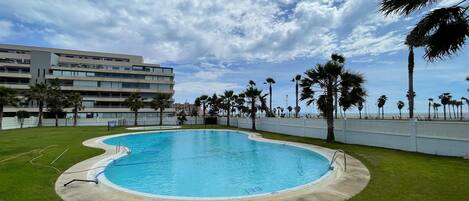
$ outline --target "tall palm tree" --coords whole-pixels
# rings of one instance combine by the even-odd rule
[[[276,82],[273,78],[269,77],[268,77],[265,82],[265,84],[268,84],[269,86],[269,113],[270,113],[268,116],[272,116],[270,115],[271,113],[272,114],[272,84],[275,84]]]
[[[1,86],[0,87],[0,131],[2,128],[2,123],[4,107],[7,106],[13,106],[15,107],[19,104],[17,103],[21,100],[17,97],[17,93],[16,90],[9,88]]]
[[[256,104],[260,97],[262,92],[262,90],[257,89],[257,88],[254,82],[250,81],[248,86],[246,90],[244,92],[246,98],[248,99],[247,102],[250,106],[249,110],[250,116],[252,123],[252,130],[256,130],[255,120],[256,116],[257,108]]]
[[[227,112],[227,126],[230,126],[230,112],[232,107],[235,103],[236,97],[233,90],[225,90],[222,96],[221,95],[222,108],[226,110]]]
[[[78,112],[84,109],[85,108],[83,104],[83,98],[80,94],[79,92],[74,92],[70,94],[69,94],[68,98],[67,98],[70,105],[73,109],[72,108],[73,116],[73,125],[74,127],[78,125],[77,124]]]
[[[34,101],[37,103],[38,109],[38,127],[42,126],[43,113],[44,103],[45,103],[47,98],[48,98],[48,92],[49,88],[47,84],[45,83],[37,83],[39,84],[32,85],[28,91],[26,91],[25,96],[27,98],[28,102],[30,101]]]
[[[167,94],[159,93],[154,96],[151,102],[151,106],[155,111],[158,110],[159,110],[159,116],[160,114],[159,121],[159,125],[162,126],[163,122],[163,113],[164,109],[170,107],[171,103],[170,103],[172,95],[171,94]]]
[[[238,115],[240,118],[243,114],[245,110],[246,112],[245,99],[245,94],[243,93],[240,94],[239,93],[235,101],[235,106],[238,111]]]
[[[130,110],[134,112],[134,126],[137,126],[138,124],[137,120],[138,116],[138,110],[144,107],[143,99],[144,100],[139,94],[138,92],[133,92],[125,99],[124,104],[127,105]]]
[[[298,99],[299,93],[299,83],[301,79],[301,75],[299,74],[297,74],[291,81],[295,83],[295,102],[296,100],[295,105],[295,118],[298,118],[298,114],[299,112],[297,108],[299,108],[299,97]]]
[[[399,109],[399,119],[403,118],[402,117],[402,113],[401,112],[402,108],[406,105],[405,104],[403,101],[399,100],[397,103],[398,111]]]
[[[381,118],[384,119],[384,106],[386,102],[387,98],[387,96],[385,95],[383,95],[379,97],[377,103],[379,109],[380,107],[381,111]]]
[[[444,118],[445,121],[446,119],[446,104],[447,106],[450,102],[451,98],[450,93],[444,93],[439,96],[440,101],[443,106]]]
[[[67,96],[61,91],[60,86],[58,79],[54,79],[56,80],[51,80],[51,81],[48,86],[47,97],[46,101],[48,110],[50,113],[54,114],[55,120],[55,127],[58,127],[58,123],[59,115],[65,111],[63,109],[69,105],[67,98]]]
[[[413,80],[414,57],[413,50],[414,47],[425,47],[425,58],[430,62],[453,55],[463,47],[466,39],[469,35],[468,10],[467,0],[463,0],[450,6],[429,10],[410,32],[407,36],[406,40],[406,44],[409,48],[408,68],[409,74],[409,89],[408,93],[409,103],[409,117],[413,118],[414,101]],[[407,16],[414,12],[436,4],[438,0],[420,0],[414,1],[392,0],[381,0],[381,10],[385,15],[396,14]]]
[[[431,107],[434,100],[433,98],[429,98],[428,101],[429,101],[428,106],[428,120],[431,120]]]
[[[306,100],[306,104],[309,105],[315,101],[318,108],[327,119],[327,142],[331,143],[335,141],[334,128],[334,98],[335,96],[339,97],[350,96],[352,105],[356,105],[359,101],[363,101],[363,97],[365,97],[366,93],[363,87],[364,79],[361,74],[355,73],[344,69],[344,59],[342,55],[339,63],[334,54],[333,54],[330,61],[325,64],[317,64],[315,68],[307,70],[302,78],[300,86],[302,87],[301,100]],[[319,96],[318,100],[313,96],[317,93]]]

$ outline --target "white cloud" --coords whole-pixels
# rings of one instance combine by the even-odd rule
[[[0,39],[7,37],[11,35],[13,31],[12,28],[13,27],[12,23],[8,21],[0,20]]]
[[[384,26],[393,22],[392,18],[381,17],[376,11],[377,1],[372,2],[365,0],[331,1],[322,0],[297,2],[289,0],[267,1],[251,1],[247,0],[233,1],[226,0],[214,1],[181,0],[165,1],[144,0],[140,1],[75,1],[71,3],[58,3],[52,0],[38,1],[0,1],[0,12],[9,13],[21,23],[38,24],[37,29],[48,29],[47,34],[42,34],[42,38],[54,46],[67,48],[122,52],[144,55],[149,61],[162,62],[193,62],[205,58],[212,58],[223,61],[282,61],[302,57],[322,57],[334,51],[349,50],[355,41],[350,41],[344,48],[341,43],[343,32],[360,25],[366,20],[370,26]],[[359,54],[380,53],[389,46],[374,45]],[[376,33],[376,30],[370,30],[369,40],[388,39],[389,35]],[[350,40],[357,38],[346,38]]]

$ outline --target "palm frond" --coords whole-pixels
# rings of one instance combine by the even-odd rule
[[[437,0],[382,0],[381,2],[380,11],[384,13],[386,15],[395,14],[404,15],[408,15],[412,12],[423,8],[432,4],[433,3],[437,2]]]
[[[435,9],[424,16],[417,24],[407,37],[406,44],[409,44],[415,47],[424,46],[425,48],[425,58],[430,61],[434,61],[436,59],[442,59],[442,58],[453,54],[463,47],[465,40],[469,35],[469,24],[464,13],[464,7],[456,6],[451,7]]]

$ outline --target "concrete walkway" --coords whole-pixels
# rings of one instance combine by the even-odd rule
[[[184,199],[170,198],[162,196],[148,196],[141,194],[120,190],[105,182],[98,183],[100,184],[76,182],[64,187],[65,183],[73,179],[94,179],[104,168],[110,161],[128,154],[126,149],[104,144],[102,141],[108,138],[126,134],[117,134],[119,135],[105,136],[86,140],[83,144],[86,146],[104,149],[105,153],[101,155],[91,158],[76,164],[64,172],[58,179],[55,185],[55,189],[59,196],[66,201],[102,201],[107,200],[111,201],[124,200],[129,201],[152,200],[165,201],[188,200]],[[277,201],[325,201],[346,200],[357,194],[365,188],[369,181],[370,177],[369,171],[359,160],[347,155],[347,169],[344,171],[343,157],[341,153],[333,165],[336,168],[319,180],[309,184],[297,188],[285,190],[267,195],[252,197],[233,199],[228,200],[258,201],[262,200]],[[247,134],[253,140],[291,145],[315,151],[331,159],[335,150],[313,145],[273,140],[262,138],[260,134],[249,132],[242,132]],[[147,132],[140,132],[131,134],[149,133]],[[165,132],[163,131],[151,131],[154,132]]]

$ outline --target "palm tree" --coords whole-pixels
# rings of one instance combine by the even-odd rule
[[[28,101],[36,101],[37,103],[39,112],[38,113],[38,127],[41,127],[42,125],[43,112],[44,104],[46,100],[48,97],[48,92],[49,88],[47,84],[43,83],[39,83],[39,84],[32,85],[28,91],[26,91],[25,96],[26,97]]]
[[[408,68],[409,76],[409,89],[408,93],[413,96],[408,96],[409,100],[409,117],[413,118],[414,101],[413,80],[414,57],[413,50],[414,47],[425,47],[425,58],[430,62],[450,56],[454,54],[462,48],[468,35],[469,26],[467,13],[468,5],[462,5],[468,2],[464,0],[451,6],[434,9],[429,11],[416,25],[406,37],[406,44],[409,48]],[[417,1],[387,0],[381,0],[381,10],[385,15],[396,14],[407,16],[414,12],[422,9],[431,5],[435,5],[438,1],[421,0]]]
[[[402,117],[402,113],[401,112],[402,108],[406,105],[405,104],[403,101],[399,100],[397,103],[398,111],[399,109],[399,119],[403,118]]]
[[[268,84],[269,86],[269,113],[270,113],[268,116],[272,116],[270,115],[271,113],[272,114],[272,84],[275,84],[276,83],[274,79],[270,77],[266,79],[265,84]]]
[[[386,95],[383,95],[379,97],[377,102],[378,108],[382,109],[381,110],[381,118],[384,119],[384,106],[386,102],[387,98]]]
[[[203,115],[204,120],[205,122],[206,110],[207,104],[209,97],[207,95],[203,95],[199,97],[199,99],[202,105]]]
[[[172,96],[171,94],[167,94],[159,93],[154,96],[152,101],[151,102],[151,106],[155,111],[158,110],[159,110],[159,116],[160,114],[159,121],[159,125],[162,126],[163,122],[163,113],[164,109],[170,107],[170,101]]]
[[[434,119],[438,119],[439,118],[438,111],[439,109],[437,108],[441,107],[441,104],[437,103],[433,103],[433,117]]]
[[[431,110],[432,102],[435,100],[433,98],[429,98],[428,101],[429,101],[428,106],[428,119],[431,120]]]
[[[301,100],[306,100],[306,104],[309,105],[315,101],[318,108],[327,119],[327,142],[331,143],[335,141],[334,130],[334,96],[340,97],[349,96],[352,98],[350,98],[352,105],[357,105],[359,101],[363,101],[363,97],[365,97],[366,93],[363,87],[364,79],[361,74],[355,73],[344,69],[344,65],[345,57],[338,55],[340,59],[337,59],[337,55],[333,54],[330,61],[325,64],[317,64],[315,68],[307,70],[302,78],[300,86],[302,87]],[[319,92],[319,98],[315,99],[314,94]]]
[[[222,108],[226,110],[227,112],[227,126],[230,126],[230,111],[232,107],[235,103],[236,97],[234,94],[234,91],[230,90],[225,90],[222,96],[221,95]]]
[[[54,114],[55,120],[55,126],[58,127],[58,120],[59,114],[64,112],[64,108],[68,106],[68,103],[67,96],[61,91],[58,79],[56,79],[51,81],[48,87],[47,95],[47,99],[46,99],[48,111],[53,114]]]
[[[245,94],[243,93],[239,94],[238,94],[237,98],[235,100],[235,106],[238,111],[238,116],[241,117],[244,112],[245,110],[246,112],[245,99]]]
[[[73,126],[77,126],[78,111],[80,111],[84,109],[85,108],[82,103],[83,101],[83,97],[81,97],[80,93],[76,92],[72,92],[74,93],[69,94],[68,98],[67,98],[70,105],[73,108],[72,111],[74,115],[73,116]]]
[[[137,120],[138,116],[138,110],[144,107],[143,99],[139,94],[138,92],[133,92],[125,99],[124,104],[128,106],[130,110],[134,112],[134,126],[137,126],[138,124]]]
[[[194,112],[193,113],[192,115],[196,116],[195,117],[195,124],[197,124],[198,120],[197,122],[198,116],[199,115],[198,112],[199,110],[201,105],[201,101],[199,97],[197,97],[194,101],[194,107],[198,109]]]
[[[293,110],[292,106],[288,106],[287,109],[289,113],[288,115],[290,119],[291,116],[291,111]]]
[[[359,118],[362,119],[362,115],[361,111],[363,110],[364,106],[364,101],[359,101],[357,104],[357,108],[359,112]]]
[[[277,109],[278,117],[282,116],[281,115],[281,112],[282,108],[278,106]]]
[[[12,106],[16,107],[18,105],[17,103],[21,100],[17,97],[17,93],[16,90],[9,88],[1,86],[0,87],[0,131],[2,128],[2,124],[4,107],[7,106]]]
[[[257,110],[256,103],[261,95],[262,91],[263,90],[258,90],[254,82],[252,81],[250,81],[248,86],[246,90],[244,92],[246,98],[248,99],[247,102],[250,106],[249,110],[250,116],[252,123],[252,130],[256,130],[255,119]]]
[[[20,128],[23,128],[24,123],[24,119],[28,118],[30,117],[30,113],[28,111],[22,110],[20,110],[16,112],[16,115],[20,122]]]
[[[460,121],[461,120],[463,119],[462,111],[462,107],[463,103],[462,101],[456,101],[455,105],[456,105],[457,110]]]
[[[450,93],[444,93],[440,95],[439,98],[441,102],[442,106],[443,104],[444,120],[446,120],[446,104],[447,106],[450,102],[451,98]]]
[[[295,118],[298,118],[298,114],[299,112],[296,108],[300,107],[299,106],[299,97],[298,99],[299,91],[299,81],[301,80],[301,76],[302,75],[298,74],[290,81],[295,82],[295,99],[296,97],[295,102],[296,100],[295,108]]]
[[[462,97],[461,99],[465,101],[468,108],[468,114],[469,112],[469,98]]]

